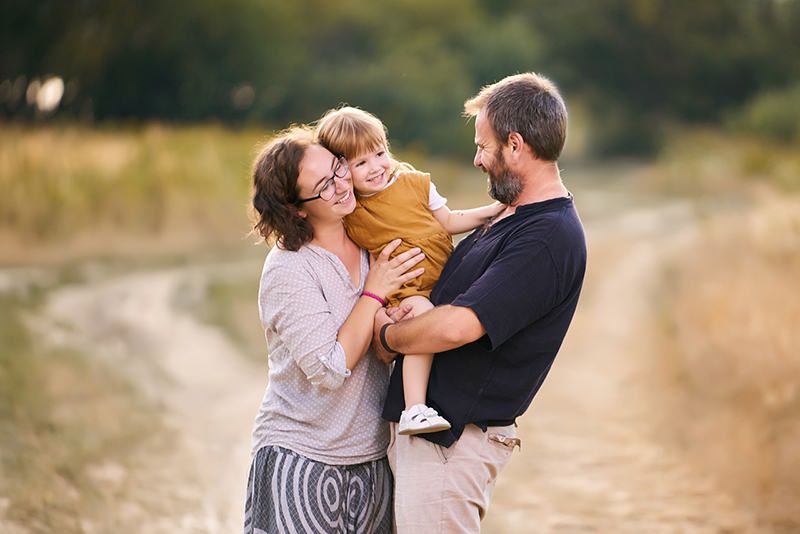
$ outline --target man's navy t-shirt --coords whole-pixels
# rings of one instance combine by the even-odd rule
[[[449,304],[471,308],[487,332],[480,340],[435,355],[428,384],[428,404],[450,421],[452,429],[419,436],[449,448],[459,437],[465,426],[472,423],[481,427],[510,425],[526,410],[547,374],[561,345],[576,308],[585,272],[586,250],[584,231],[570,196],[517,207],[515,213],[496,222],[485,232],[481,227],[460,242],[447,262],[430,298],[435,305]],[[388,420],[397,422],[404,405],[400,356],[392,376],[383,415]]]

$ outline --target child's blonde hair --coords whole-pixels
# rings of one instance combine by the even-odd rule
[[[318,139],[320,144],[336,155],[344,156],[348,161],[367,153],[380,146],[384,146],[392,163],[392,173],[401,170],[413,170],[411,165],[397,161],[390,152],[387,137],[387,128],[376,116],[366,111],[348,105],[327,111],[316,125]]]

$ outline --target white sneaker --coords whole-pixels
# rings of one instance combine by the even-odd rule
[[[403,435],[412,435],[424,433],[429,433],[449,429],[451,426],[448,421],[439,415],[437,411],[423,404],[417,404],[402,412],[398,429],[398,434]]]

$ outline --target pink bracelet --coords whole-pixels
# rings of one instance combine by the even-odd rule
[[[386,306],[386,302],[380,297],[376,295],[369,292],[363,292],[362,291],[361,296],[367,296],[372,298],[376,300],[381,303],[381,305],[385,307]]]

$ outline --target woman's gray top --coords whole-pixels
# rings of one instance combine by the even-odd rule
[[[337,341],[337,333],[359,298],[369,269],[369,255],[362,250],[359,285],[355,286],[346,267],[336,255],[315,245],[305,244],[297,253],[273,247],[267,257],[260,281],[259,309],[269,351],[269,383],[255,423],[252,439],[252,454],[265,445],[277,445],[294,451],[313,460],[334,465],[350,465],[378,459],[385,455],[389,440],[388,423],[380,417],[389,379],[389,367],[376,359],[371,347],[352,371],[347,369],[344,349]]]

